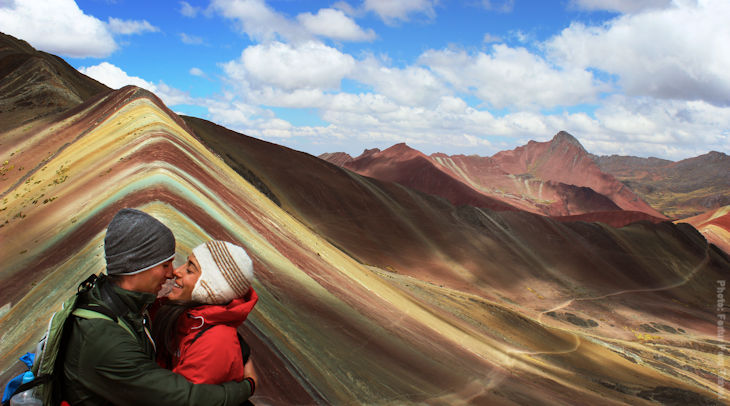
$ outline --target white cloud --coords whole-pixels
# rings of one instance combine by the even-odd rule
[[[155,85],[139,77],[130,76],[124,71],[118,67],[108,62],[102,62],[100,64],[88,67],[82,67],[77,70],[82,73],[114,89],[118,89],[127,85],[132,85],[144,88],[153,92],[157,89]]]
[[[295,19],[291,19],[273,9],[263,0],[213,0],[211,7],[225,17],[238,22],[240,30],[256,41],[265,42],[278,40],[290,42],[306,42],[318,37],[322,37],[342,41],[369,41],[375,39],[375,33],[372,29],[365,30],[358,26],[356,22],[346,15],[343,11],[331,8],[320,9],[316,14],[308,13],[301,13]]]
[[[353,16],[364,14],[344,0],[340,0],[332,4],[332,8],[343,11],[343,12],[348,15]]]
[[[730,108],[714,106],[703,101],[658,101],[647,97],[636,98],[617,95],[612,97],[596,112],[595,116],[605,134],[602,140],[603,146],[628,154],[648,156],[663,151],[659,156],[679,159],[708,152],[710,149],[725,150],[730,143],[730,134],[718,132],[718,128],[730,128]]]
[[[650,96],[662,99],[701,100],[720,106],[730,106],[730,54],[727,50],[727,45],[730,41],[730,25],[726,22],[730,13],[730,2],[723,0],[705,0],[694,6],[689,2],[675,2],[674,7],[618,17],[602,26],[590,26],[574,23],[560,34],[546,43],[546,49],[550,58],[558,64],[575,68],[593,68],[618,76],[618,82],[629,96]]]
[[[623,13],[634,13],[649,9],[665,8],[672,4],[672,0],[572,0],[570,4],[573,7],[586,10],[594,11],[601,10],[618,12]]]
[[[365,0],[363,6],[365,10],[374,12],[379,15],[382,20],[388,24],[395,24],[398,20],[407,21],[411,14],[424,14],[431,19],[435,16],[434,5],[435,1],[431,0],[401,0],[397,1],[387,0]]]
[[[489,0],[482,0],[482,5],[485,9],[490,10],[495,10],[499,12],[508,13],[512,11],[514,7],[514,0],[503,0],[499,1]]]
[[[200,45],[204,43],[203,39],[201,37],[185,34],[187,33],[180,33],[179,35],[182,42],[189,45]]]
[[[240,58],[224,65],[224,71],[235,81],[244,81],[249,86],[254,88],[271,87],[288,90],[305,89],[338,89],[341,81],[354,67],[355,63],[354,58],[333,48],[317,42],[310,41],[299,45],[293,45],[276,42],[248,47],[243,52]]]
[[[249,99],[254,98],[262,104],[270,106],[298,108],[304,108],[308,109],[317,108],[321,108],[330,97],[319,89],[309,89],[283,90],[278,88],[266,87],[251,92]]]
[[[140,20],[123,20],[111,17],[108,20],[108,25],[111,32],[117,34],[129,35],[147,32],[158,32],[159,28],[152,25],[146,20],[138,21]]]
[[[428,51],[421,55],[419,61],[424,64],[461,92],[470,92],[496,108],[514,107],[531,109],[540,108],[549,108],[561,105],[571,105],[594,101],[604,87],[597,83],[590,72],[580,69],[567,68],[559,69],[552,66],[539,56],[532,54],[524,48],[511,48],[502,44],[495,44],[492,49],[492,54],[480,53],[470,55],[464,51],[446,50],[438,51],[434,50]]]
[[[160,97],[166,105],[171,106],[182,104],[194,104],[193,99],[186,93],[180,90],[170,87],[161,81],[155,84],[135,76],[130,76],[122,69],[108,62],[102,62],[100,64],[88,67],[81,67],[77,69],[84,74],[114,89],[118,89],[128,85],[132,85],[140,87],[150,91]]]
[[[118,46],[108,29],[106,24],[95,17],[87,15],[80,9],[73,0],[49,0],[43,1],[20,0],[0,5],[0,26],[3,32],[25,40],[38,49],[60,55],[80,58],[89,57],[106,57],[116,50]]]
[[[333,125],[323,132],[337,130],[348,135],[348,143],[366,147],[387,146],[406,140],[411,144],[420,146],[424,152],[448,151],[459,152],[476,141],[481,149],[472,151],[486,156],[531,140],[545,141],[561,130],[566,130],[576,136],[590,152],[601,155],[619,154],[641,156],[656,156],[677,160],[705,153],[711,149],[723,151],[730,142],[730,134],[717,132],[717,128],[730,128],[730,108],[720,108],[701,102],[664,102],[658,104],[649,99],[640,100],[618,96],[607,101],[607,105],[599,110],[593,118],[584,113],[561,113],[548,115],[525,111],[497,117],[484,110],[469,107],[463,100],[447,95],[434,109],[423,109],[398,105],[381,95],[369,94],[356,95],[340,94],[331,97],[329,106],[323,109],[322,118]],[[514,138],[515,143],[500,145],[488,141],[495,136]]]
[[[268,6],[264,0],[212,0],[211,7],[225,17],[237,21],[239,25],[240,30],[245,33],[250,37],[258,41],[271,41],[280,38],[292,41],[297,40],[309,39],[310,36],[299,24],[288,19]]]
[[[319,94],[316,104],[303,104],[299,107],[318,108],[321,117],[328,125],[315,127],[295,126],[274,117],[272,112],[264,111],[247,102],[230,101],[209,109],[211,119],[244,133],[277,142],[284,140],[290,147],[320,145],[320,152],[340,150],[356,154],[364,148],[383,148],[403,141],[427,153],[437,152],[462,153],[468,148],[469,153],[477,153],[484,156],[525,143],[529,140],[546,141],[560,130],[566,130],[576,136],[589,151],[600,155],[619,154],[642,156],[656,156],[677,160],[705,153],[710,149],[723,151],[730,142],[730,134],[717,132],[717,128],[730,128],[730,108],[716,107],[703,102],[668,101],[659,103],[649,98],[639,99],[622,96],[611,96],[592,118],[584,113],[559,113],[547,115],[537,112],[523,111],[495,117],[487,110],[470,107],[464,100],[453,96],[443,96],[433,108],[402,105],[381,94],[372,93],[356,94],[341,93],[333,94]],[[494,136],[515,140],[512,142],[495,142]],[[282,94],[293,96],[297,91]]]
[[[410,66],[402,69],[386,67],[372,57],[358,63],[351,77],[362,83],[372,86],[377,93],[384,95],[398,103],[409,106],[430,106],[438,102],[441,97],[449,93],[442,81],[437,78],[431,71],[425,68],[416,66]]]
[[[245,134],[250,135],[250,128],[260,119],[261,109],[257,106],[238,101],[218,101],[208,100],[206,104],[211,120],[222,125],[244,132]]]
[[[180,4],[180,13],[184,16],[192,18],[196,17],[201,11],[201,8],[190,5],[187,1],[182,1],[178,4]]]
[[[498,36],[493,35],[489,33],[485,33],[483,37],[483,42],[486,43],[498,42],[502,42],[502,38]]]
[[[369,41],[375,39],[375,34],[372,29],[364,30],[360,27],[350,18],[345,15],[342,11],[333,9],[320,9],[316,15],[309,13],[302,13],[297,16],[297,21],[308,31],[313,34],[321,37],[325,37],[337,40],[354,41]]]
[[[162,81],[159,81],[156,86],[156,90],[152,91],[168,106],[174,106],[184,104],[195,105],[200,103],[190,96],[189,93],[168,85]]]
[[[189,72],[190,74],[196,76],[202,77],[206,77],[206,76],[205,72],[200,69],[201,68],[194,67],[189,70]]]
[[[528,43],[530,40],[530,35],[520,30],[515,30],[517,31],[511,31],[509,35],[517,41],[524,44]]]

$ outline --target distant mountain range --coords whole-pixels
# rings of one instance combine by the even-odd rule
[[[719,385],[729,342],[717,334],[717,285],[730,276],[730,257],[721,249],[728,240],[727,207],[673,223],[598,164],[569,133],[559,133],[550,142],[536,142],[489,157],[425,155],[401,143],[384,151],[371,150],[354,159],[341,153],[324,156],[338,165],[305,153],[241,134],[200,118],[178,116],[151,92],[130,85],[114,91],[84,76],[57,57],[35,51],[25,43],[5,35],[0,36],[0,256],[0,384],[19,371],[18,356],[33,348],[51,314],[88,274],[104,271],[103,236],[113,214],[122,207],[137,207],[155,215],[174,230],[179,261],[199,242],[213,238],[239,243],[249,251],[256,269],[255,287],[261,299],[241,331],[252,346],[252,355],[262,382],[253,404],[386,404],[587,405],[716,404],[718,397],[730,397],[730,384]]]
[[[715,150],[703,155],[675,162],[653,158],[643,158],[619,156],[594,156],[594,160],[603,171],[612,175],[632,189],[653,207],[672,218],[685,218],[730,205],[730,156]]]
[[[530,142],[526,145],[488,157],[458,155],[450,156],[439,153],[427,156],[403,144],[399,144],[385,150],[371,149],[354,158],[343,152],[321,154],[320,158],[363,175],[394,182],[428,193],[443,197],[457,205],[467,204],[501,210],[519,209],[554,217],[575,219],[592,212],[591,218],[600,219],[599,212],[638,212],[631,221],[639,219],[662,221],[669,217],[677,219],[692,216],[730,204],[730,156],[716,152],[678,162],[674,162],[653,158],[619,157],[599,157],[588,153],[576,138],[566,132],[560,132],[549,142]],[[614,214],[607,214],[606,219],[618,217]]]

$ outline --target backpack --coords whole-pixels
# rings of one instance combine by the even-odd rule
[[[27,390],[34,389],[34,396],[42,401],[42,405],[57,405],[61,403],[61,377],[63,368],[61,364],[63,357],[62,353],[64,338],[68,333],[69,320],[74,316],[86,319],[105,319],[114,321],[135,337],[131,329],[119,318],[107,308],[97,305],[78,305],[78,300],[82,293],[86,292],[96,284],[98,277],[92,274],[83,282],[79,285],[77,293],[68,298],[62,305],[62,309],[54,313],[49,321],[45,336],[40,340],[36,348],[35,358],[30,369],[34,377],[31,381],[21,384],[11,393],[6,393],[3,399],[7,399],[1,406],[8,406],[10,398],[15,394],[19,394]]]

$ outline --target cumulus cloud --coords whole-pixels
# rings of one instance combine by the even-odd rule
[[[269,41],[281,38],[290,40],[294,40],[309,36],[297,23],[291,21],[284,16],[268,6],[264,0],[212,0],[211,7],[225,17],[234,20],[238,23],[240,30],[248,35],[249,37],[258,41]]]
[[[46,1],[23,1],[7,2],[0,5],[0,26],[3,32],[26,40],[37,49],[60,55],[80,58],[89,57],[106,57],[116,50],[118,46],[106,24],[100,20],[83,12],[73,0],[48,0]]]
[[[189,45],[200,45],[204,43],[203,39],[201,37],[185,34],[187,33],[180,33],[179,35],[182,42]]]
[[[596,111],[595,116],[603,136],[596,139],[601,142],[596,147],[599,151],[603,149],[616,153],[636,155],[640,153],[645,156],[654,155],[676,159],[685,158],[689,155],[697,155],[708,152],[709,149],[724,150],[730,143],[730,134],[717,132],[717,128],[730,128],[730,108],[714,106],[702,101],[683,101],[673,100],[659,101],[645,97],[640,98],[615,95],[608,99],[604,105]]]
[[[178,4],[180,4],[180,13],[184,16],[192,18],[196,17],[201,11],[201,8],[190,5],[187,1],[182,1]]]
[[[308,89],[338,89],[341,81],[354,67],[355,63],[354,58],[333,48],[317,42],[310,41],[305,43],[294,45],[275,42],[253,46],[246,48],[239,59],[223,65],[225,71],[233,81],[244,81],[253,88],[270,87],[287,90]]]
[[[118,89],[127,85],[132,85],[140,87],[150,91],[160,97],[166,105],[171,106],[182,104],[189,104],[193,103],[193,99],[186,93],[178,89],[173,88],[160,81],[156,85],[139,77],[129,75],[122,69],[108,62],[103,62],[99,64],[87,67],[81,67],[77,69],[84,74],[114,89]]]
[[[387,67],[372,57],[360,62],[350,77],[370,86],[378,93],[384,95],[398,103],[411,106],[431,106],[439,101],[440,97],[448,94],[449,92],[444,83],[429,70],[423,67],[415,66],[409,66],[403,69]]]
[[[356,41],[369,41],[375,39],[375,34],[372,29],[364,30],[360,27],[342,11],[333,9],[322,9],[315,15],[308,13],[302,13],[297,16],[297,20],[306,30],[315,35],[329,38],[337,40]]]
[[[623,13],[634,13],[649,9],[666,8],[672,4],[672,0],[572,0],[570,5],[575,8],[592,11],[602,10]]]
[[[508,13],[512,11],[514,7],[514,0],[503,0],[499,1],[489,0],[482,0],[482,5],[485,9],[490,10],[495,10],[499,12]]]
[[[211,7],[225,17],[237,21],[240,30],[256,41],[265,42],[277,40],[291,42],[306,42],[318,37],[329,38],[342,41],[369,41],[375,38],[375,33],[371,30],[365,30],[358,26],[357,23],[340,10],[329,8],[319,10],[317,14],[307,13],[299,14],[295,19],[291,19],[270,7],[265,0],[212,0]]]
[[[252,135],[251,131],[257,123],[261,121],[262,109],[257,106],[236,100],[206,100],[206,106],[211,119],[215,122],[240,131],[248,135]]]
[[[501,37],[493,35],[489,33],[485,33],[483,37],[483,42],[486,43],[498,42],[502,42],[502,41]]]
[[[422,54],[418,60],[442,77],[459,91],[472,93],[495,108],[515,107],[531,109],[540,108],[549,108],[561,105],[571,105],[594,101],[599,93],[606,89],[592,77],[591,73],[583,69],[567,67],[558,69],[550,65],[547,61],[523,48],[512,48],[502,44],[497,44],[492,47],[492,54],[482,53],[468,54],[464,51],[454,50],[431,50]]]
[[[205,72],[200,69],[201,68],[194,67],[189,70],[190,75],[201,77],[206,77],[206,76]]]
[[[113,33],[127,35],[138,34],[146,32],[158,32],[159,28],[152,25],[146,20],[138,21],[140,20],[123,20],[111,17],[108,20],[109,30]]]
[[[149,82],[139,77],[134,76],[130,76],[120,68],[108,62],[102,62],[100,64],[88,67],[80,67],[78,71],[114,89],[118,89],[127,85],[132,85],[144,88],[153,92],[156,90],[156,86]]]
[[[435,108],[427,109],[400,105],[379,94],[339,94],[331,96],[328,106],[323,109],[323,118],[333,126],[321,129],[322,137],[335,129],[348,134],[348,142],[368,147],[385,146],[404,141],[420,146],[424,152],[461,152],[468,146],[480,147],[475,152],[486,156],[507,148],[512,148],[529,140],[545,141],[561,130],[567,130],[579,138],[581,142],[590,152],[602,155],[619,154],[641,156],[656,156],[677,160],[705,153],[710,149],[725,150],[730,141],[730,133],[718,133],[717,128],[730,128],[730,108],[721,108],[702,102],[665,101],[657,104],[653,100],[614,96],[592,117],[584,113],[559,113],[546,115],[536,112],[522,111],[494,117],[488,110],[473,108],[457,97],[445,96]],[[514,139],[513,143],[503,145],[488,141],[496,136]],[[336,139],[332,136],[327,136],[330,142]]]
[[[677,160],[706,153],[708,149],[725,150],[730,141],[730,133],[718,133],[717,128],[730,128],[730,108],[721,108],[702,102],[667,101],[660,102],[649,98],[640,99],[618,95],[609,98],[594,114],[561,112],[552,114],[528,111],[520,111],[496,117],[486,109],[472,107],[461,98],[454,96],[442,96],[433,107],[427,108],[402,104],[382,94],[374,93],[319,93],[315,104],[303,104],[297,107],[317,108],[326,125],[313,127],[289,125],[276,119],[272,112],[257,108],[255,103],[241,101],[231,94],[234,100],[209,108],[211,119],[244,133],[277,142],[286,139],[287,146],[296,147],[299,143],[311,150],[313,144],[322,145],[320,153],[341,150],[354,154],[361,152],[363,148],[386,147],[404,141],[426,153],[438,152],[463,153],[465,149],[481,155],[490,155],[504,149],[511,149],[530,140],[547,141],[560,130],[567,130],[576,136],[589,151],[600,155],[619,154],[643,156],[656,156]],[[282,93],[291,98],[300,91]],[[514,141],[494,141],[495,136]]]
[[[708,0],[695,4],[688,2],[676,2],[673,7],[621,16],[601,26],[588,26],[574,22],[560,34],[546,43],[545,47],[551,60],[565,67],[597,69],[618,77],[618,82],[629,96],[649,96],[662,99],[701,100],[720,106],[730,106],[730,55],[727,51],[727,45],[730,41],[730,26],[726,21],[730,11],[730,2],[723,0]]]
[[[435,17],[434,5],[435,1],[431,0],[401,0],[397,1],[387,0],[365,0],[363,6],[366,11],[371,11],[377,14],[382,20],[388,24],[394,24],[399,21],[408,21],[411,14],[423,14],[430,18]]]

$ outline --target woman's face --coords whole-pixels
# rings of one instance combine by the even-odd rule
[[[195,285],[201,274],[201,267],[193,253],[188,256],[188,261],[184,264],[173,271],[174,283],[172,290],[167,297],[171,300],[190,301],[192,296],[192,292]]]

